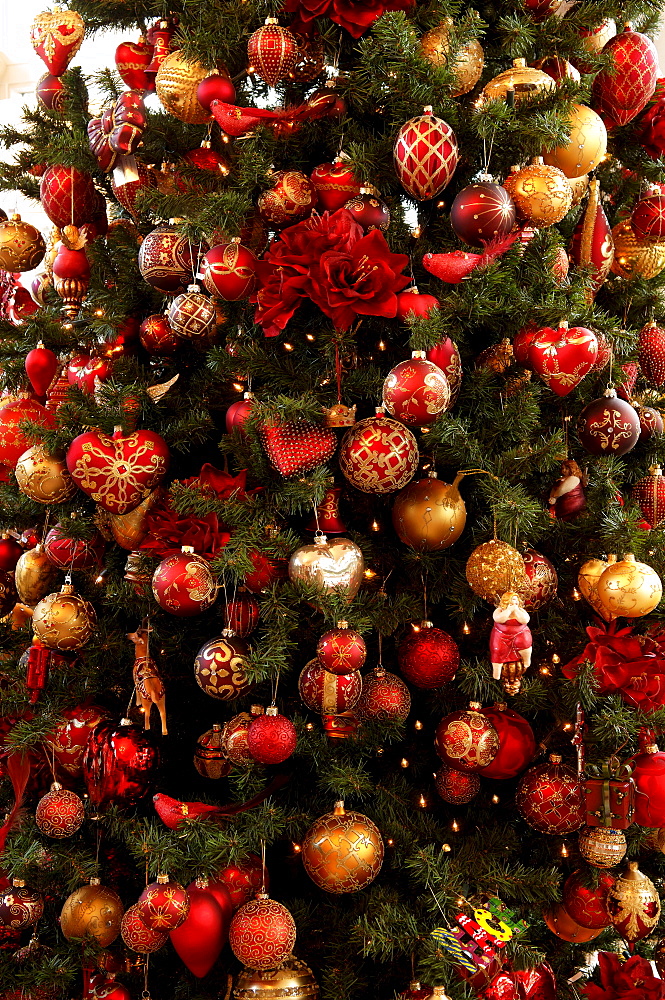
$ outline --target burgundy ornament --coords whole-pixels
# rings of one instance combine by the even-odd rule
[[[239,238],[234,238],[230,242],[212,247],[204,256],[200,264],[201,275],[204,285],[210,294],[220,296],[227,301],[238,301],[246,299],[255,291],[257,282],[256,271],[257,259],[251,250],[242,245]]]
[[[347,529],[340,517],[339,510],[339,499],[342,491],[338,486],[326,489],[322,501],[316,508],[316,514],[307,525],[305,530],[309,532],[316,532],[321,531],[327,536],[346,533]]]
[[[593,83],[594,106],[604,119],[608,128],[627,124],[643,110],[655,91],[658,72],[658,55],[654,44],[646,35],[634,31],[628,24],[623,31],[608,41],[603,49],[603,56],[609,56],[608,65],[597,74]]]
[[[148,885],[142,892],[136,905],[141,919],[149,930],[167,933],[182,925],[189,914],[190,906],[189,894],[178,882],[171,880],[167,874],[159,874],[155,882]]]
[[[485,176],[480,181],[469,185],[456,196],[451,207],[450,220],[453,228],[458,237],[469,245],[482,247],[493,239],[501,238],[507,235],[515,227],[516,211],[514,203],[508,191],[502,186],[492,182]]]
[[[205,242],[197,241],[195,245],[172,224],[164,224],[159,226],[146,236],[140,246],[138,260],[140,272],[145,281],[159,291],[169,294],[178,294],[184,292],[192,280],[193,273],[198,270],[200,260],[208,248]]]
[[[356,711],[359,718],[364,721],[375,720],[379,721],[392,720],[404,722],[409,714],[411,705],[411,698],[409,689],[402,679],[392,673],[385,671],[382,666],[378,666],[363,677],[362,691],[361,696],[356,706]]]
[[[321,714],[339,715],[343,712],[354,708],[360,698],[362,690],[362,679],[358,670],[347,674],[333,674],[323,668],[317,658],[308,662],[300,674],[298,685],[300,695],[307,708]]]
[[[360,192],[346,202],[343,206],[345,210],[349,211],[353,218],[363,229],[366,234],[374,230],[387,231],[390,224],[390,210],[384,201],[375,194],[368,191],[364,188],[360,188]]]
[[[49,561],[55,566],[65,571],[89,569],[100,565],[106,547],[103,537],[96,531],[90,539],[84,540],[71,539],[65,535],[61,526],[58,524],[49,530],[44,541],[44,550]]]
[[[480,703],[471,702],[468,709],[454,712],[444,717],[438,725],[435,734],[435,749],[442,761],[453,769],[466,772],[478,772],[490,764],[496,756],[500,747],[499,737],[492,723],[480,710]]]
[[[166,315],[157,313],[149,316],[140,324],[140,343],[149,353],[161,356],[167,356],[175,354],[182,342],[172,329]]]
[[[611,386],[606,391],[605,395],[589,403],[581,412],[578,419],[577,431],[580,442],[587,451],[595,455],[613,455],[617,457],[622,456],[633,448],[639,439],[640,429],[639,417],[635,409],[626,401],[618,397]]]
[[[480,779],[477,774],[460,771],[444,765],[435,775],[435,783],[436,791],[444,801],[453,804],[465,804],[471,801],[480,791]]]
[[[122,719],[119,725],[111,721],[102,722],[92,731],[85,749],[83,759],[83,776],[91,803],[98,808],[113,805],[121,808],[133,805],[145,797],[151,789],[160,762],[159,753],[150,736],[141,726],[132,725],[127,719]]]
[[[665,196],[661,194],[654,194],[640,200],[632,212],[630,221],[633,232],[638,237],[655,241],[662,241],[665,237]]]
[[[573,769],[563,764],[560,756],[551,753],[549,761],[531,768],[522,776],[517,789],[516,802],[519,811],[530,826],[542,833],[562,835],[578,830],[584,823],[585,813],[583,788],[577,775]]]
[[[490,721],[497,732],[499,740],[499,749],[492,762],[483,769],[483,776],[498,779],[514,778],[530,764],[536,754],[536,741],[530,725],[527,720],[513,710],[508,708],[503,704],[497,704],[493,707],[483,709],[483,713]]]
[[[400,670],[407,681],[422,689],[431,689],[439,687],[453,680],[460,663],[460,655],[458,646],[449,634],[442,630],[434,627],[430,621],[423,621],[416,626],[412,626],[412,631],[403,638],[398,646],[397,655]]]
[[[13,878],[11,884],[0,896],[0,927],[9,927],[15,929],[21,929],[33,925],[42,917],[44,910],[44,901],[42,895],[27,887],[22,879]]]
[[[275,706],[269,706],[264,715],[257,715],[250,724],[247,731],[247,745],[249,753],[256,762],[266,765],[281,763],[291,756],[297,746],[297,735],[295,727],[290,719],[280,714]]]
[[[660,412],[653,407],[645,406],[636,407],[640,421],[640,434],[639,441],[645,442],[663,434],[664,427],[663,418]]]
[[[46,74],[39,82],[36,88],[36,95],[41,103],[46,109],[59,113],[63,113],[65,108],[67,92],[61,77],[50,74]]]
[[[111,185],[114,196],[118,202],[132,217],[134,221],[138,221],[142,210],[137,206],[137,198],[140,193],[156,187],[157,183],[155,172],[132,155],[120,157],[111,177]]]
[[[226,867],[219,872],[211,885],[220,884],[229,892],[232,904],[236,909],[254,897],[261,890],[262,886],[269,887],[269,875],[259,856],[250,852],[243,860]]]
[[[87,128],[90,150],[97,159],[100,169],[105,172],[111,171],[116,164],[118,157],[135,153],[141,144],[144,130],[147,123],[146,113],[141,92],[129,90],[122,93],[113,106],[105,109],[101,117],[90,119]]]
[[[235,97],[236,91],[231,79],[227,76],[218,73],[208,76],[199,83],[197,90],[196,98],[198,102],[206,111],[210,112],[212,101],[216,100],[230,104],[235,104]]]
[[[271,175],[271,186],[260,195],[257,203],[259,212],[262,218],[276,226],[292,223],[309,215],[316,203],[317,195],[315,188],[307,176],[299,170],[281,170]]]
[[[17,562],[24,552],[23,548],[14,538],[9,535],[3,535],[0,539],[0,571],[7,572],[12,572],[16,567]]]
[[[545,556],[530,547],[523,554],[524,564],[526,575],[529,582],[521,591],[525,609],[529,612],[538,610],[552,600],[556,595],[558,583],[558,578],[555,568],[549,559]]]
[[[330,630],[323,634],[317,643],[317,652],[318,660],[325,670],[335,674],[348,674],[363,667],[366,656],[366,646],[361,634],[354,630],[349,628],[347,621],[339,621],[336,628]]]
[[[611,918],[607,909],[607,899],[609,891],[614,884],[615,879],[612,875],[602,872],[598,874],[598,886],[586,885],[585,875],[588,871],[579,870],[570,874],[564,883],[562,893],[563,903],[568,914],[575,922],[588,929],[606,928],[611,922]]]
[[[237,596],[226,604],[225,615],[228,628],[241,638],[250,635],[256,627],[260,616],[260,604],[254,596],[246,592]]]

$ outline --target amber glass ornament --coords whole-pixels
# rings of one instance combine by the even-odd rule
[[[511,68],[504,71],[487,83],[483,89],[482,94],[485,101],[498,100],[505,101],[507,94],[511,91],[514,95],[514,100],[516,104],[537,94],[546,91],[555,89],[556,84],[552,77],[536,68],[527,66],[525,58],[515,58]]]
[[[337,627],[326,632],[322,635],[317,644],[317,656],[324,669],[335,674],[346,674],[359,669],[363,666],[366,656],[366,647],[365,642],[361,634],[355,630],[348,627],[348,622],[342,620],[337,623]]]
[[[212,114],[198,102],[197,90],[200,83],[209,76],[209,71],[198,62],[186,60],[179,50],[169,54],[161,63],[155,78],[155,88],[157,95],[165,110],[176,118],[189,124],[202,124],[210,120]]]
[[[246,674],[248,646],[243,640],[235,637],[231,630],[225,629],[220,636],[206,642],[198,652],[194,664],[195,677],[201,689],[212,697],[224,701],[232,700],[248,691],[250,686]]]
[[[149,493],[133,510],[125,514],[117,514],[106,512],[106,521],[115,541],[123,548],[131,552],[138,550],[148,531],[147,519],[151,508],[163,497],[163,491],[158,488]]]
[[[618,396],[611,385],[602,396],[588,404],[578,415],[577,432],[580,442],[587,451],[595,455],[611,455],[619,457],[631,450],[638,443],[640,432],[639,415],[631,404]]]
[[[659,894],[652,881],[640,871],[637,862],[629,861],[626,869],[618,877],[608,893],[607,906],[613,928],[631,944],[649,935],[658,922],[661,910]]]
[[[481,711],[480,703],[471,702],[468,709],[454,712],[444,717],[437,727],[434,741],[436,752],[445,764],[454,769],[465,772],[478,772],[491,763],[498,753],[500,746],[498,734],[490,721]]]
[[[37,267],[44,257],[46,250],[45,242],[40,232],[32,225],[22,221],[20,215],[14,214],[7,220],[0,223],[0,268],[9,272],[22,272],[29,271]]]
[[[516,549],[501,540],[493,539],[476,547],[471,554],[466,565],[466,578],[474,593],[497,606],[502,595],[509,591],[520,591],[528,585],[523,558]]]
[[[48,648],[63,651],[75,650],[84,646],[93,635],[97,624],[95,612],[92,605],[76,594],[72,585],[64,584],[59,593],[53,593],[42,599],[35,608],[32,621],[35,636]]]
[[[231,996],[233,1000],[297,1000],[319,1000],[319,987],[311,970],[303,961],[290,956],[275,968],[267,970],[245,968],[236,978]]]
[[[466,522],[466,507],[457,487],[465,473],[458,473],[451,485],[435,477],[436,473],[432,470],[426,478],[413,481],[398,494],[394,503],[392,515],[393,525],[401,541],[417,551],[446,549],[460,537]]]
[[[581,855],[592,866],[603,869],[615,867],[624,857],[627,849],[626,839],[624,831],[603,827],[592,827],[584,826],[579,834],[578,844]]]
[[[361,696],[356,706],[357,716],[362,720],[370,721],[375,719],[381,721],[391,719],[401,722],[405,721],[409,713],[411,705],[411,696],[407,685],[396,675],[386,671],[382,666],[378,666],[363,677]]]
[[[67,469],[65,461],[48,454],[41,443],[30,448],[19,457],[15,470],[17,483],[21,492],[34,501],[42,504],[61,503],[69,499],[76,493],[77,487]]]
[[[607,147],[607,130],[603,121],[593,109],[581,104],[573,104],[568,121],[570,133],[568,142],[551,150],[543,152],[543,159],[546,164],[557,167],[569,178],[576,178],[596,168],[606,153]]]
[[[384,845],[380,832],[374,823],[363,814],[345,810],[343,801],[335,803],[334,811],[317,819],[303,839],[301,855],[306,872],[318,887],[335,894],[357,891],[372,882],[381,869],[384,853]]]
[[[217,780],[228,775],[231,769],[231,763],[227,756],[223,743],[222,736],[223,726],[215,724],[198,738],[193,760],[194,765],[199,774],[210,779]]]
[[[648,475],[639,480],[634,486],[631,492],[631,498],[639,507],[647,524],[652,528],[659,526],[665,519],[665,481],[660,466],[651,466]]]
[[[480,779],[478,774],[461,771],[444,765],[435,775],[435,787],[437,792],[444,801],[453,804],[465,804],[471,801],[480,791]]]
[[[612,230],[615,249],[614,256],[611,268],[612,272],[628,280],[637,277],[648,279],[655,277],[665,268],[665,242],[659,241],[654,241],[637,236],[633,231],[629,221],[624,221],[616,224]]]
[[[121,923],[121,934],[123,942],[129,949],[140,954],[149,954],[160,949],[168,940],[168,934],[163,932],[151,930],[146,926],[141,918],[138,904],[134,904],[125,911]]]
[[[446,66],[454,77],[453,97],[464,95],[473,89],[481,77],[484,66],[484,53],[481,45],[477,39],[472,39],[458,47],[453,61],[449,61],[450,49],[450,36],[453,25],[453,19],[447,16],[441,23],[422,36],[419,47],[419,54],[434,66]]]
[[[344,435],[339,450],[339,461],[341,470],[347,480],[361,492],[381,494],[393,492],[405,486],[411,480],[417,469],[419,456],[416,438],[403,424],[385,415],[383,408],[377,408],[376,416],[366,418],[358,422]]]
[[[64,788],[59,782],[53,782],[49,791],[38,802],[35,815],[36,824],[40,831],[47,836],[54,838],[68,837],[74,834],[81,826],[85,818],[85,810],[83,802],[75,792]]]
[[[0,896],[0,927],[8,927],[14,929],[21,929],[33,925],[42,917],[44,910],[44,901],[42,895],[27,887],[23,879],[13,878],[10,885]]]
[[[560,903],[553,906],[543,914],[546,924],[553,933],[563,940],[572,943],[582,943],[592,940],[601,933],[601,929],[592,929],[586,928],[577,923],[568,913],[564,905]]]
[[[569,875],[563,886],[562,894],[564,906],[571,917],[583,927],[599,929],[607,926],[612,922],[607,908],[607,900],[608,894],[615,881],[614,877],[608,874],[600,874],[597,886],[589,885],[584,871],[580,870]]]
[[[450,405],[450,390],[446,375],[437,365],[426,359],[425,351],[413,351],[411,361],[401,362],[393,368],[384,381],[382,393],[382,403],[391,415],[409,426],[425,426],[434,422]]]
[[[394,167],[401,184],[412,197],[419,201],[432,199],[445,188],[451,179],[458,163],[458,146],[455,134],[445,121],[433,115],[431,106],[426,106],[422,115],[409,120],[400,128],[393,149]]]
[[[89,883],[73,892],[64,903],[60,916],[60,927],[64,936],[69,940],[80,940],[91,937],[102,948],[108,947],[116,938],[120,932],[121,919],[124,911],[120,898],[116,892],[102,885],[98,878],[92,878]]]
[[[578,573],[578,586],[582,595],[594,610],[607,621],[611,621],[615,616],[605,608],[598,595],[597,585],[601,575],[608,566],[616,562],[616,554],[608,555],[607,561],[595,558],[589,559],[582,564]]]
[[[542,157],[535,157],[530,164],[516,172],[511,179],[510,193],[521,216],[537,227],[547,227],[561,221],[569,211],[572,203],[572,190],[564,172],[557,167],[545,164]]]
[[[622,616],[633,618],[641,617],[651,612],[659,603],[662,596],[662,583],[657,573],[647,564],[636,561],[633,553],[627,553],[621,560],[607,567],[600,576],[597,586],[598,599],[608,613],[615,617]]]
[[[411,626],[411,630],[399,643],[397,654],[400,670],[407,681],[422,689],[431,689],[439,687],[454,679],[460,660],[459,648],[450,635],[444,631],[434,627],[432,622],[425,620]]]
[[[296,927],[294,919],[288,909],[276,901],[269,898],[266,892],[260,892],[255,899],[243,904],[234,915],[229,928],[229,943],[234,954],[239,961],[253,969],[274,969],[290,956],[296,939]]]
[[[58,579],[58,570],[47,557],[42,545],[38,544],[35,548],[25,551],[20,557],[16,566],[14,576],[16,588],[21,602],[33,607],[51,592]]]
[[[560,755],[551,754],[548,762],[530,768],[522,777],[517,788],[516,803],[519,811],[530,826],[542,833],[562,835],[575,831],[583,825],[585,813],[583,788],[576,773],[569,767],[563,764]]]

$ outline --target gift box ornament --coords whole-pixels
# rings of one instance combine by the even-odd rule
[[[635,806],[635,783],[632,777],[632,769],[628,764],[622,763],[615,757],[611,757],[608,762],[599,767],[587,767],[587,776],[584,784],[586,815],[585,824],[592,827],[603,826],[610,828],[623,830],[628,828],[633,821]]]

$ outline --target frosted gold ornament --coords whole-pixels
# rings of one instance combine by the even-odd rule
[[[318,1000],[320,990],[311,969],[303,962],[291,956],[274,969],[260,970],[246,968],[238,974],[231,994],[232,1000],[295,1000]]]
[[[0,268],[9,272],[24,272],[29,271],[37,267],[43,259],[46,251],[45,242],[40,232],[32,225],[22,221],[20,215],[15,213],[7,221],[0,223]]]
[[[71,584],[64,584],[59,593],[52,593],[41,600],[34,609],[32,622],[35,635],[47,648],[62,651],[76,650],[85,645],[93,634],[96,624],[96,615],[92,605],[76,594]]]
[[[637,277],[648,279],[655,277],[665,268],[665,242],[656,242],[638,237],[634,233],[628,220],[619,223],[613,227],[612,232],[615,250],[611,268],[612,272],[628,280]]]
[[[503,72],[488,82],[483,89],[482,96],[484,103],[494,100],[504,100],[509,92],[513,92],[516,105],[522,101],[542,92],[556,89],[556,82],[552,77],[534,67],[527,66],[525,58],[515,58],[511,68]]]
[[[607,152],[607,129],[602,119],[593,109],[581,104],[574,104],[571,109],[569,121],[570,129],[570,138],[566,143],[551,150],[543,152],[543,159],[546,164],[557,167],[563,171],[567,178],[577,178],[596,168]]]
[[[21,455],[15,469],[17,483],[22,493],[34,501],[42,504],[61,503],[71,498],[77,492],[77,486],[68,471],[65,461],[48,454],[41,443],[30,448]]]
[[[83,886],[70,895],[63,906],[60,917],[60,925],[63,935],[69,940],[93,939],[100,947],[105,948],[113,942],[120,932],[122,916],[124,909],[120,898],[116,892],[100,884],[100,879],[91,879],[87,886]]]
[[[472,39],[459,47],[453,61],[449,63],[450,43],[450,35],[454,20],[447,16],[439,25],[424,34],[421,39],[419,49],[421,56],[434,66],[446,66],[455,78],[455,86],[451,96],[461,96],[471,91],[479,81],[484,67],[484,53],[481,45],[477,39]]]
[[[657,573],[647,564],[637,561],[632,553],[627,553],[621,560],[607,567],[600,576],[597,586],[598,599],[607,612],[616,617],[623,616],[632,618],[641,617],[651,612],[659,603],[662,596],[662,583]]]
[[[637,862],[629,861],[626,870],[619,875],[607,895],[606,906],[614,927],[619,933],[631,943],[647,936],[658,923],[661,909],[658,891],[649,878],[640,871]]]
[[[326,592],[336,590],[345,593],[350,600],[355,596],[363,579],[364,571],[364,560],[362,552],[358,546],[346,537],[333,538],[329,543],[326,535],[320,535],[314,538],[314,543],[302,546],[294,552],[290,559],[288,572],[291,581],[315,586]]]
[[[169,54],[161,63],[155,78],[155,89],[158,97],[166,111],[181,121],[191,124],[204,124],[212,118],[211,113],[202,106],[197,99],[197,90],[200,83],[210,75],[210,71],[204,68],[199,62],[186,60],[178,50]]]
[[[449,547],[458,539],[464,528],[466,520],[466,507],[457,487],[465,473],[458,473],[451,485],[436,478],[436,473],[430,472],[428,478],[413,481],[396,496],[392,514],[393,525],[401,541],[416,550],[441,550]]]
[[[511,175],[510,193],[521,216],[538,227],[548,227],[562,220],[570,209],[572,202],[572,189],[563,171],[557,167],[546,165],[541,157],[535,157],[530,164]]]
[[[20,556],[15,568],[15,579],[16,589],[21,602],[31,607],[35,606],[50,592],[57,581],[59,573],[58,569],[48,558],[41,544],[37,544],[34,548],[26,551]]]
[[[583,858],[592,866],[603,869],[614,867],[624,858],[627,848],[626,838],[623,831],[601,826],[597,827],[586,826],[580,831],[578,842],[580,852]]]
[[[473,591],[479,596],[491,603],[498,605],[503,594],[513,590],[519,592],[529,585],[523,558],[517,550],[510,545],[498,539],[493,539],[476,547],[470,555],[466,565],[466,578]]]
[[[578,575],[578,587],[584,598],[597,613],[608,622],[613,620],[616,616],[607,609],[600,600],[598,593],[598,582],[602,574],[608,567],[616,562],[616,555],[612,554],[607,556],[607,561],[596,558],[589,559],[581,566]]]

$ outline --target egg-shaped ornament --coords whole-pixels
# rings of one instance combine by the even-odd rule
[[[34,501],[41,504],[61,503],[73,497],[76,492],[77,487],[68,470],[65,461],[49,454],[41,443],[30,448],[20,456],[15,469],[17,484],[22,493]]]
[[[269,898],[267,892],[259,892],[255,899],[243,904],[233,916],[229,929],[229,942],[231,949],[238,960],[252,969],[274,969],[287,959],[291,953],[296,939],[296,926],[293,917],[287,908],[276,901]]]
[[[168,942],[168,934],[163,932],[151,930],[146,926],[141,918],[138,905],[134,904],[125,911],[121,923],[121,934],[123,942],[130,950],[140,954],[150,954],[158,950]]]
[[[166,294],[177,294],[185,291],[192,280],[192,275],[198,271],[200,258],[209,250],[207,244],[199,240],[194,244],[172,224],[162,224],[155,229],[144,238],[139,249],[138,264],[143,279],[154,288]]]
[[[648,36],[632,29],[628,22],[623,30],[609,40],[602,51],[606,59],[604,66],[596,75],[593,82],[593,97],[594,103],[610,128],[626,125],[642,111],[654,93],[659,73],[658,54],[654,44]]]
[[[96,614],[92,605],[76,594],[71,584],[64,584],[59,593],[52,593],[41,600],[36,606],[33,613],[32,624],[35,635],[47,648],[62,651],[72,651],[82,648],[90,639],[95,631],[97,623]]]
[[[556,83],[550,75],[538,69],[527,66],[525,58],[515,58],[511,68],[502,72],[487,83],[483,88],[482,97],[484,102],[495,100],[505,101],[507,95],[510,91],[514,96],[514,103],[518,104],[540,93],[556,89]]]
[[[614,929],[631,944],[646,937],[655,929],[660,917],[661,909],[659,893],[651,880],[641,872],[636,861],[629,861],[626,868],[617,878],[613,886],[609,889],[607,899],[607,909]]]
[[[87,885],[81,887],[73,892],[64,903],[60,916],[60,928],[66,940],[75,941],[91,939],[101,948],[107,948],[118,936],[124,909],[119,896],[115,891],[102,885],[98,878],[92,878]]]
[[[355,707],[356,713],[361,720],[366,721],[378,720],[383,721],[391,719],[400,722],[404,722],[409,714],[411,706],[411,698],[409,689],[402,679],[395,674],[388,672],[382,666],[378,666],[363,677],[361,696]]]
[[[641,617],[648,614],[656,608],[662,596],[662,583],[657,573],[647,564],[637,561],[632,553],[626,553],[622,559],[607,567],[599,577],[597,587],[598,599],[608,613],[615,617],[622,616],[632,618]]]
[[[244,640],[236,637],[231,629],[224,629],[221,635],[210,640],[199,649],[194,662],[194,672],[197,683],[204,692],[212,697],[222,701],[230,701],[246,693],[251,687],[246,671],[249,665],[248,656],[248,647]]]
[[[197,97],[198,87],[209,75],[209,71],[198,62],[185,59],[179,49],[167,55],[161,62],[155,78],[155,92],[165,110],[174,117],[189,124],[204,124],[211,119],[211,112],[200,104]]]
[[[574,104],[569,113],[568,121],[570,136],[567,142],[543,153],[543,159],[546,164],[557,167],[569,178],[576,178],[598,167],[607,150],[607,129],[602,119],[593,109],[581,104]]]
[[[426,620],[411,626],[411,629],[400,642],[397,651],[398,664],[401,672],[407,681],[422,689],[431,689],[439,687],[454,679],[460,663],[460,649],[450,635],[441,629],[435,628],[432,622]]]
[[[380,831],[368,817],[360,813],[345,810],[343,801],[338,801],[335,805],[333,812],[321,816],[310,828],[303,839],[301,855],[305,871],[316,885],[328,892],[336,894],[358,891],[372,882],[381,870],[384,853],[384,846]]]
[[[400,492],[395,499],[392,515],[393,525],[401,541],[417,551],[437,551],[448,548],[460,537],[466,522],[466,507],[458,489],[463,473],[457,475],[451,485],[437,478],[436,472],[431,471],[426,478],[413,481]]]
[[[33,607],[52,591],[57,582],[59,574],[57,569],[49,559],[44,550],[42,545],[38,543],[33,549],[28,549],[20,556],[14,571],[14,577],[17,594],[21,602]]]
[[[368,233],[376,229],[385,232],[389,228],[391,216],[387,204],[371,189],[361,187],[360,192],[347,201],[343,207],[353,216],[354,220],[363,228],[364,232]]]
[[[443,718],[436,728],[434,744],[437,753],[443,762],[450,767],[463,772],[479,772],[493,761],[500,749],[500,741],[496,730],[490,720],[482,713],[480,702],[470,702],[468,709],[454,712]]]
[[[640,199],[631,214],[630,224],[633,231],[637,237],[657,242],[665,240],[665,195],[659,193]]]
[[[503,594],[509,591],[521,592],[528,583],[523,558],[518,551],[507,543],[497,539],[493,539],[476,547],[468,558],[466,566],[466,578],[474,593],[497,606]]]
[[[187,291],[180,294],[172,301],[168,313],[168,321],[173,332],[179,337],[195,344],[205,343],[215,329],[217,315],[215,306],[211,299],[202,293],[199,285],[193,283],[187,286]]]
[[[581,856],[592,866],[602,869],[612,868],[623,860],[627,849],[627,844],[624,831],[603,827],[591,827],[585,826],[580,831],[578,838],[578,844]]]
[[[558,578],[555,567],[548,558],[534,549],[529,548],[523,553],[524,566],[528,582],[521,592],[525,610],[529,612],[538,610],[553,600],[556,595],[558,583]]]
[[[58,839],[71,836],[80,828],[85,818],[85,809],[83,801],[75,792],[64,788],[59,782],[53,782],[49,791],[38,802],[35,815],[35,822],[40,831],[46,836]]]
[[[158,874],[156,881],[146,886],[139,898],[137,905],[139,916],[149,930],[167,933],[181,925],[187,918],[190,908],[189,894],[186,889],[167,874]]]
[[[655,277],[661,273],[665,267],[665,241],[656,241],[639,237],[634,232],[629,221],[621,221],[612,228],[612,235],[615,249],[611,268],[612,272],[627,280],[631,280],[638,277],[648,280]]]
[[[200,271],[204,286],[211,295],[219,296],[227,301],[238,301],[246,299],[255,291],[258,279],[256,274],[257,260],[255,254],[241,243],[240,238],[234,238],[229,242],[214,246],[206,253],[201,262]]]
[[[426,105],[422,115],[412,118],[400,128],[394,145],[393,156],[395,170],[401,184],[412,197],[420,202],[436,197],[449,183],[455,171],[459,157],[457,140],[454,132],[445,121],[433,115],[433,108]]]
[[[644,325],[639,332],[638,345],[638,361],[641,372],[647,382],[659,389],[665,387],[665,328],[659,325],[652,319]]]
[[[336,627],[325,632],[317,642],[317,658],[326,671],[336,674],[347,674],[360,669],[364,664],[366,656],[366,644],[361,634],[348,626],[348,621],[339,620]]]
[[[290,30],[280,25],[276,17],[268,17],[263,25],[250,36],[247,46],[247,54],[254,71],[272,87],[287,77],[294,68],[298,54],[298,41]]]
[[[42,895],[28,887],[23,879],[17,878],[12,878],[10,886],[0,895],[0,927],[6,927],[18,930],[36,924],[44,913],[44,900]]]
[[[324,669],[317,658],[308,662],[301,672],[298,682],[298,689],[303,702],[310,710],[323,715],[338,715],[354,708],[359,701],[362,691],[362,678],[358,670],[345,674],[334,674]]]
[[[417,442],[413,433],[400,422],[386,415],[383,408],[377,408],[375,416],[366,418],[356,423],[345,435],[340,445],[339,460],[341,470],[346,479],[355,487],[365,493],[390,493],[402,488],[412,479],[417,469],[419,457]]]
[[[600,600],[597,588],[600,577],[607,567],[616,562],[617,557],[613,554],[609,554],[606,560],[594,558],[584,561],[578,572],[578,587],[584,598],[597,614],[609,622],[616,616],[609,612]]]
[[[610,386],[601,397],[588,404],[579,415],[577,425],[577,432],[580,442],[587,451],[595,455],[611,455],[619,457],[631,450],[638,443],[640,432],[640,422],[638,413],[627,401],[617,396],[614,387]]]
[[[316,204],[317,194],[313,185],[305,174],[297,170],[281,170],[271,176],[271,186],[260,195],[257,203],[260,216],[268,222],[278,226],[292,223],[309,215]]]
[[[494,183],[490,175],[482,174],[478,181],[467,186],[460,191],[453,201],[450,212],[451,225],[459,238],[469,245],[482,247],[491,240],[506,236],[513,229],[516,219],[516,210],[512,197],[502,185]]]
[[[577,774],[573,769],[562,763],[562,759],[559,755],[551,754],[548,762],[531,767],[521,778],[516,793],[516,803],[519,811],[530,826],[542,833],[562,835],[578,830],[584,824],[585,808],[583,787]]]
[[[9,272],[24,272],[32,270],[40,264],[44,257],[46,250],[46,246],[43,236],[34,226],[22,220],[19,214],[15,213],[7,220],[0,223],[0,268]]]
[[[450,389],[444,372],[433,363],[426,359],[425,351],[413,351],[411,360],[402,362],[395,366],[385,379],[382,392],[383,404],[388,412],[402,422],[410,426],[425,426],[431,424],[448,408],[450,401]]]
[[[649,475],[639,480],[634,486],[631,493],[631,499],[639,506],[645,520],[650,528],[659,527],[665,520],[665,479],[660,466],[650,466]]]
[[[545,164],[542,157],[535,157],[530,164],[517,171],[511,178],[510,193],[520,216],[537,227],[548,227],[559,222],[566,216],[572,205],[572,189],[564,172],[557,167]]]
[[[454,80],[451,96],[456,97],[470,92],[480,80],[484,66],[484,53],[481,45],[477,39],[471,39],[456,48],[454,60],[450,61],[451,35],[454,20],[450,17],[445,17],[441,23],[424,34],[419,43],[419,54],[434,66],[446,66],[449,72],[453,74]]]
[[[643,406],[636,407],[640,420],[640,442],[645,442],[662,435],[665,430],[665,425],[662,414],[653,407]]]
[[[155,570],[152,579],[152,589],[155,599],[161,608],[176,616],[187,617],[198,615],[212,606],[217,598],[217,587],[208,562],[196,554],[191,546],[182,546],[181,552],[166,557]]]
[[[315,536],[313,543],[302,546],[293,553],[290,559],[288,571],[291,581],[313,586],[325,592],[338,591],[352,599],[357,593],[364,576],[364,559],[361,549],[349,539],[344,537],[337,537],[328,541],[327,536],[322,534]]]

